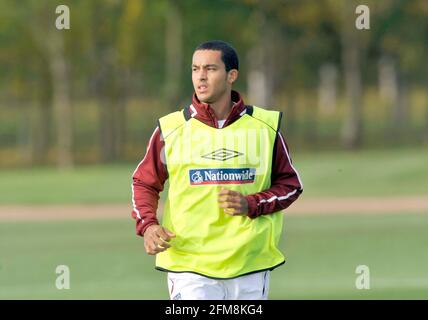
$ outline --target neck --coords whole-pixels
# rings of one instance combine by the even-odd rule
[[[215,102],[210,104],[210,105],[213,110],[215,114],[217,119],[220,120],[226,119],[230,112],[231,112],[233,105],[233,103],[231,99],[231,92],[229,91],[228,93]]]

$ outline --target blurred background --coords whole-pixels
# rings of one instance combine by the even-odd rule
[[[235,89],[241,92],[246,103],[284,111],[282,129],[305,187],[304,195],[286,212],[286,234],[281,245],[289,258],[285,266],[272,273],[271,299],[322,298],[428,298],[428,240],[426,236],[428,205],[428,2],[424,0],[320,0],[316,1],[200,0],[76,0],[70,1],[38,0],[0,0],[0,298],[168,299],[165,275],[153,270],[154,259],[145,255],[141,238],[136,237],[131,214],[131,175],[145,153],[147,143],[159,117],[189,105],[193,93],[190,67],[193,50],[200,43],[214,38],[232,43],[240,58],[240,73]],[[71,266],[71,290],[56,290],[55,267],[64,264]],[[371,290],[355,289],[356,268],[359,264],[371,267]],[[57,30],[55,10],[61,4],[70,8],[70,30]],[[360,15],[354,11],[361,3],[370,9],[370,30],[357,30],[355,22]],[[162,193],[159,214],[167,194]]]

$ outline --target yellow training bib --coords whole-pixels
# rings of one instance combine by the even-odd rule
[[[160,119],[159,124],[165,144],[165,159],[169,177],[169,189],[162,224],[177,235],[171,241],[171,248],[156,255],[156,268],[163,271],[180,272],[192,272],[215,278],[231,278],[262,270],[272,269],[284,263],[285,259],[277,247],[283,227],[283,214],[279,212],[251,219],[246,216],[231,216],[225,213],[218,203],[218,193],[222,187],[234,190],[246,195],[255,193],[268,189],[271,184],[271,171],[273,151],[281,114],[280,112],[266,110],[256,107],[247,107],[247,113],[230,125],[221,129],[213,128],[194,118],[186,120],[183,110],[172,113]]]

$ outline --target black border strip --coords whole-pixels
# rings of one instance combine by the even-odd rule
[[[280,263],[274,266],[267,268],[257,270],[253,271],[243,274],[233,277],[226,278],[214,277],[203,274],[193,271],[175,271],[156,266],[155,269],[156,270],[164,272],[179,273],[191,273],[199,275],[205,277],[217,280],[224,280],[233,279],[255,273],[266,271],[271,271],[284,264],[285,264],[286,260],[285,260]]]
[[[273,131],[278,132],[278,130],[277,130],[271,126],[271,125],[260,119],[255,117],[251,114],[253,114],[253,106],[247,106],[248,110],[247,108],[247,114],[248,114],[254,119],[258,120],[258,121],[263,123],[272,129]],[[281,113],[280,111],[276,111],[276,112],[280,112]]]
[[[187,121],[191,119],[190,106],[188,106],[184,108],[183,111],[184,117],[186,121]]]
[[[283,116],[283,112],[281,111],[279,111],[279,116],[277,128],[277,132],[281,131],[280,130],[282,117]]]
[[[185,119],[186,121],[178,126],[168,134],[168,136],[163,136],[164,140],[165,141],[167,137],[171,135],[174,132],[186,123],[188,120],[187,121],[184,113],[184,109],[180,111]],[[159,128],[160,126],[159,120],[158,119]],[[162,130],[160,128],[160,130],[162,134]]]

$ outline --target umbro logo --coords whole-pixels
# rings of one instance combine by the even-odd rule
[[[225,161],[229,159],[237,157],[242,155],[244,154],[233,150],[230,150],[225,148],[221,148],[212,152],[201,156],[203,158],[221,161]]]

